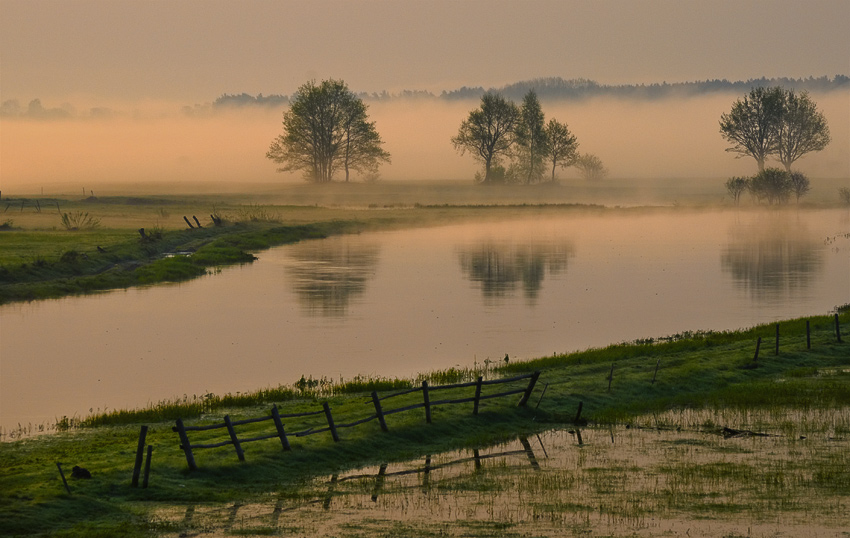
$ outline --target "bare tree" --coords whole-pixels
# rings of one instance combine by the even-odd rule
[[[576,138],[569,130],[566,124],[563,124],[552,118],[546,126],[544,130],[546,142],[546,156],[552,165],[551,174],[551,181],[555,182],[555,172],[557,167],[567,167],[573,164],[578,155],[577,151],[579,145]]]
[[[468,152],[484,164],[484,175],[481,182],[486,184],[495,183],[491,169],[498,163],[500,158],[508,154],[514,142],[514,132],[519,114],[516,105],[498,94],[487,93],[481,97],[481,107],[470,112],[468,118],[462,122],[457,135],[451,141],[454,148],[462,154]]]

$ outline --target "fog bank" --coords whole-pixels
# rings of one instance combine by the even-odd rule
[[[236,109],[201,115],[185,114],[178,103],[112,104],[113,113],[100,116],[34,119],[3,118],[0,134],[0,186],[5,194],[46,192],[72,192],[105,184],[158,183],[166,190],[174,182],[273,183],[303,181],[299,174],[276,173],[276,165],[264,157],[270,143],[281,131],[281,109]],[[546,116],[567,123],[580,142],[580,151],[598,154],[614,178],[703,178],[753,174],[756,168],[753,158],[735,159],[719,133],[718,123],[721,113],[728,112],[738,95],[713,95],[703,97],[650,100],[605,98],[541,103]],[[388,180],[455,179],[470,182],[479,166],[470,155],[460,156],[449,142],[468,112],[478,106],[478,101],[396,100],[370,103],[369,111],[392,156],[392,164],[381,168],[381,178]],[[826,150],[803,157],[795,166],[812,177],[850,178],[850,96],[843,92],[812,96],[828,120],[833,140]],[[576,177],[572,169],[558,171],[562,178]],[[44,103],[47,108],[61,105]]]

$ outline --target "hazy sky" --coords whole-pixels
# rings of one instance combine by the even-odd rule
[[[210,101],[222,93],[290,93],[309,78],[343,78],[354,91],[448,90],[465,85],[490,87],[536,77],[590,78],[603,83],[641,83],[784,76],[799,77],[850,73],[850,1],[846,0],[434,0],[430,1],[276,0],[165,0],[0,0],[0,99],[57,101],[134,99],[181,100],[190,103]]]

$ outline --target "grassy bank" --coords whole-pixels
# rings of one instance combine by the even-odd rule
[[[478,417],[471,415],[471,404],[439,407],[430,426],[424,423],[421,409],[388,416],[389,432],[382,432],[375,421],[341,432],[342,442],[334,443],[327,434],[292,439],[293,450],[285,453],[274,439],[246,445],[246,462],[239,462],[229,447],[201,451],[196,457],[200,470],[189,472],[175,433],[170,430],[177,415],[190,424],[219,423],[225,414],[238,418],[265,416],[274,402],[284,414],[315,409],[317,402],[329,401],[337,417],[357,417],[370,412],[369,390],[391,391],[420,381],[354,379],[334,385],[313,380],[296,380],[291,386],[267,388],[250,395],[205,395],[193,401],[163,402],[143,411],[127,410],[87,419],[87,428],[0,444],[3,468],[0,478],[0,535],[139,536],[200,531],[150,516],[155,509],[198,503],[242,503],[261,498],[299,499],[312,478],[369,465],[400,461],[453,449],[476,446],[572,424],[580,401],[583,405],[583,419],[593,423],[630,423],[639,416],[669,417],[671,412],[704,409],[752,410],[811,409],[840,409],[850,407],[850,334],[840,344],[835,337],[834,316],[808,318],[812,329],[811,349],[806,348],[805,319],[780,322],[780,353],[773,354],[774,324],[739,331],[678,336],[537,359],[479,371],[454,370],[429,374],[434,385],[482,376],[493,378],[541,369],[542,374],[527,408],[516,408],[513,398],[485,400]],[[146,489],[129,487],[140,423],[150,425],[147,443],[154,446],[151,485]],[[92,479],[70,479],[71,494],[64,491],[56,466],[59,461],[68,474],[76,464],[91,470]],[[839,501],[850,496],[850,481],[846,475],[835,476],[833,494]],[[839,314],[843,333],[850,332],[850,311]],[[846,440],[850,432],[841,424],[832,434]],[[756,338],[763,337],[760,358],[753,361]],[[719,429],[726,425],[706,422],[700,426]],[[792,423],[785,434],[798,435]],[[266,534],[279,534],[283,529],[266,529]],[[476,535],[486,535],[494,529],[484,529]]]

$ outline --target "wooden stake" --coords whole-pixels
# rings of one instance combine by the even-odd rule
[[[68,484],[63,471],[59,462],[56,463],[56,464],[60,474],[63,483],[66,490],[68,494],[72,494]]]
[[[422,380],[422,385],[424,404],[425,411],[426,417],[426,421],[429,425],[432,423],[431,408],[427,381]]]
[[[197,470],[197,466],[194,459],[191,447],[182,419],[178,418],[176,421],[176,427],[173,429],[178,433],[181,443],[181,447],[184,451],[187,461],[188,466],[190,470]]]
[[[536,383],[540,375],[540,371],[535,371],[530,379],[529,383],[518,405],[519,406],[525,406],[532,393]]]
[[[139,483],[139,477],[141,472],[144,454],[145,442],[148,426],[143,424],[140,431],[134,468],[132,476],[131,485],[133,487],[138,487]]]
[[[388,429],[379,399],[376,390],[371,393],[372,398],[376,411],[377,415],[382,431],[388,432]]]
[[[280,415],[276,404],[274,404],[272,410],[272,416],[280,439],[282,444],[283,450],[290,451],[291,447],[288,441]]]
[[[761,337],[758,337],[757,342],[755,353],[753,360],[753,362],[757,362],[759,354],[759,351],[762,339]]]
[[[660,364],[660,359],[658,359],[656,365],[651,383],[652,384],[654,384],[656,382],[656,378],[657,374]]]
[[[143,482],[142,488],[147,488],[148,487],[152,455],[153,447],[152,445],[147,445],[147,456],[146,458]]]
[[[327,402],[323,402],[323,407],[329,426],[334,442],[339,442],[340,440],[333,419],[329,405]]]
[[[581,419],[581,415],[583,406],[583,402],[581,400],[579,403],[577,412],[575,418],[573,422],[577,424],[578,424]]]
[[[613,379],[614,363],[612,363],[609,375],[607,379],[609,380],[607,391],[610,392],[611,388],[611,384]]]
[[[806,334],[807,350],[811,350],[810,326],[810,321],[806,319]]]
[[[835,321],[835,330],[838,343],[842,343],[842,340],[840,332],[839,315],[838,313],[835,313],[834,317]]]
[[[483,378],[482,376],[478,376],[477,380],[474,401],[474,405],[473,414],[478,415],[482,384]]]
[[[237,456],[240,461],[245,461],[244,454],[241,445],[237,436],[231,420],[229,415],[225,415],[224,419],[226,427],[230,436],[232,442],[234,446]]]

